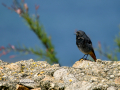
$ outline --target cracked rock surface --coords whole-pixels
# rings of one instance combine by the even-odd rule
[[[1,60],[0,61],[0,90],[120,90],[120,61],[103,61],[99,59],[95,62],[84,60],[75,62],[75,64],[71,67],[64,66],[60,67],[59,64],[55,64],[51,65],[45,61],[35,61],[32,59],[28,60],[24,60],[13,63],[8,63]]]

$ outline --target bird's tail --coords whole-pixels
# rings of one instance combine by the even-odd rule
[[[97,59],[96,58],[96,54],[95,56],[94,50],[93,50],[89,52],[89,55],[94,59],[95,63]]]

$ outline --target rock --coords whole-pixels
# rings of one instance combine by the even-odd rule
[[[16,89],[17,90],[28,90],[30,89],[22,85],[17,84]]]
[[[25,86],[30,88],[34,88],[36,84],[33,80],[29,79],[20,79],[19,83]]]
[[[81,81],[83,82],[77,82],[73,83],[65,88],[65,90],[93,90],[91,89],[93,85],[93,84],[86,81]]]
[[[110,78],[114,78],[114,75],[110,75]]]
[[[109,86],[111,87],[107,88],[107,90],[118,90],[113,86]]]
[[[66,75],[67,75],[68,71],[67,73],[67,69],[63,69],[65,68],[57,70],[56,70],[53,75],[56,80],[62,80],[63,78],[62,77]]]
[[[41,90],[41,88],[37,88],[35,89],[30,89],[33,90]]]
[[[120,86],[120,77],[118,78],[119,77],[115,78],[114,82],[115,80],[115,84],[119,84]]]
[[[21,65],[17,65],[16,63],[12,63],[5,66],[8,70],[9,69],[20,72],[21,70]]]
[[[32,59],[28,60],[24,60],[13,63],[8,63],[1,60],[0,61],[0,90],[42,90],[120,90],[120,61],[103,61],[99,59],[98,58],[97,62],[93,62],[88,60],[77,61],[72,67],[65,67],[67,66],[60,67],[59,64],[55,64],[51,65],[45,61],[35,61]]]
[[[10,63],[6,62],[3,62],[5,61],[0,60],[0,66],[8,65]]]

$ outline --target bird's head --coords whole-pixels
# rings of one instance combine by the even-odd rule
[[[85,33],[84,31],[80,30],[75,32],[76,36],[82,37]]]

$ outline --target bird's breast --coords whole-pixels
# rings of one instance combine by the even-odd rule
[[[79,49],[82,53],[87,54],[90,52],[90,46],[86,44],[77,44],[77,45]]]

